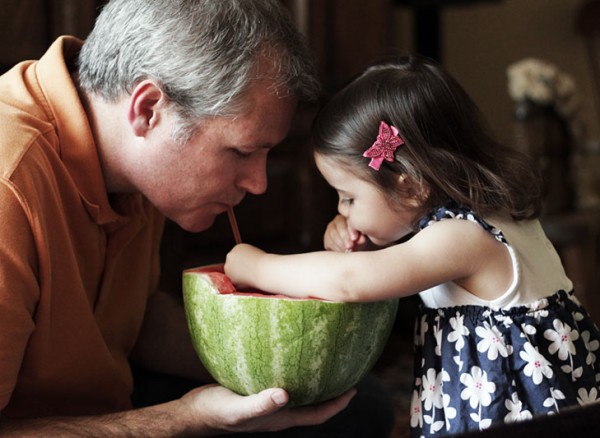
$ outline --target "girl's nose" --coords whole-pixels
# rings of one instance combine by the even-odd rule
[[[340,199],[338,202],[338,213],[342,216],[347,218],[348,208],[347,204]]]

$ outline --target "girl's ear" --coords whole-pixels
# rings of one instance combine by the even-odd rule
[[[401,190],[406,196],[408,201],[416,206],[422,205],[429,195],[430,191],[429,186],[423,182],[419,182],[414,179],[407,174],[403,172],[398,178],[398,183]]]

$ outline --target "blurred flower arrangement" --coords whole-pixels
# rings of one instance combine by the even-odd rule
[[[575,81],[571,75],[562,71],[555,64],[536,58],[525,58],[508,66],[507,70],[508,86],[508,92],[511,98],[516,104],[516,118],[521,121],[525,121],[532,113],[532,107],[544,110],[553,110],[565,123],[571,136],[571,146],[569,164],[572,183],[575,187],[578,208],[600,208],[600,175],[597,170],[600,163],[600,150],[591,150],[587,137],[586,126],[581,113],[582,106],[578,95]],[[570,182],[564,181],[565,185]]]
[[[526,58],[509,66],[507,70],[509,95],[516,102],[525,102],[543,107],[552,107],[570,126],[573,135],[577,138],[582,134],[578,116],[581,105],[577,93],[575,82],[572,76],[560,70],[556,65],[537,58]]]

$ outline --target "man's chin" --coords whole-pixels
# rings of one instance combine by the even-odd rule
[[[207,214],[200,218],[186,218],[179,220],[174,221],[183,229],[189,232],[196,233],[204,231],[210,228],[214,223],[216,215],[209,215]]]

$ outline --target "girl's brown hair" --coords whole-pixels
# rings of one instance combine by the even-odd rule
[[[421,200],[422,211],[427,212],[453,201],[468,207],[482,216],[498,212],[507,212],[517,220],[539,217],[541,206],[541,182],[539,173],[525,155],[498,143],[489,133],[479,110],[461,86],[435,62],[422,57],[408,56],[395,61],[375,65],[369,68],[333,97],[321,110],[315,121],[313,136],[315,152],[339,160],[341,165],[349,166],[362,177],[378,186],[396,202],[415,194],[400,191],[398,181],[399,175],[404,175],[428,189],[427,196]],[[380,120],[395,126],[405,143],[396,150],[394,163],[384,162],[378,172],[368,167],[369,159],[361,156],[377,138]]]

